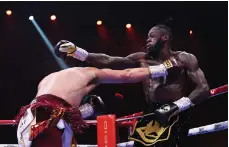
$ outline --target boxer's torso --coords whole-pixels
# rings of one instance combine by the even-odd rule
[[[79,106],[80,103],[83,97],[84,96],[97,85],[92,86],[87,84],[95,78],[95,77],[93,73],[85,68],[71,68],[54,73],[53,73],[45,77],[40,83],[38,87],[38,92],[36,97],[45,94],[52,94],[64,99],[66,101],[73,106]]]
[[[187,87],[186,86],[187,76],[185,66],[184,68],[182,64],[180,64],[182,67],[176,69],[171,72],[169,72],[169,74],[166,78],[160,77],[162,78],[152,79],[148,79],[142,82],[143,84],[143,89],[146,97],[146,101],[149,102],[172,102],[180,98],[185,95]],[[164,61],[146,60],[140,60],[140,65],[143,67],[150,65],[155,65],[160,64]],[[180,62],[179,55],[179,53],[175,51],[171,57],[173,57],[178,61],[176,62]]]

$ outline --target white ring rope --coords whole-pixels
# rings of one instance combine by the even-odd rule
[[[134,145],[134,141],[130,141],[128,142],[119,143],[118,142],[117,147],[132,147]],[[97,147],[97,145],[77,145],[77,147]]]
[[[227,129],[228,127],[228,121],[223,121],[225,122],[221,122],[208,125],[195,128],[190,129],[188,135],[188,136],[192,136],[200,134],[204,134],[213,132]],[[134,145],[134,141],[128,141],[130,142],[125,142],[117,144],[117,147],[132,147]],[[18,147],[18,145],[16,144],[0,144],[0,147]],[[97,145],[77,145],[77,147],[97,147]]]
[[[134,117],[120,118],[116,119],[116,122],[121,122],[135,119],[142,118],[142,116],[132,116]],[[97,124],[97,120],[85,120],[85,121],[87,124],[96,125]]]
[[[228,121],[223,121],[225,122],[215,123],[213,124],[200,127],[191,129],[189,131],[188,136],[198,135],[199,134],[203,134],[207,133],[214,132],[227,129],[228,127]]]
[[[128,142],[119,143],[118,142],[117,147],[132,147],[134,145],[134,141],[130,141]],[[18,145],[16,144],[0,144],[0,147],[18,147]],[[96,145],[77,145],[77,147],[99,147]]]

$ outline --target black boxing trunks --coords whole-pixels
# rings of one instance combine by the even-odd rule
[[[56,147],[69,146],[76,145],[76,141],[75,141],[73,133],[82,133],[84,128],[88,127],[83,120],[80,112],[78,108],[73,107],[64,100],[56,96],[49,94],[45,94],[47,95],[42,95],[34,99],[32,103],[22,108],[16,118],[16,121],[19,123],[17,132],[18,142],[20,147],[23,146],[42,147],[40,146]]]
[[[133,130],[133,133],[129,136],[129,140],[131,140],[135,141],[134,146],[135,147],[142,147],[146,146],[155,147],[182,147],[185,141],[190,127],[189,118],[184,113],[179,114],[179,116],[176,116],[171,119],[170,123],[166,126],[161,126],[157,121],[153,120],[152,113],[161,106],[164,105],[161,103],[160,103],[153,102],[149,103],[145,110],[143,112],[143,116],[141,120],[137,121]]]

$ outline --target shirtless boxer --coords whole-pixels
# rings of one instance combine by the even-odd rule
[[[162,62],[171,58],[175,58],[180,68],[174,71],[166,78],[157,78],[153,80],[149,78],[143,81],[143,88],[145,95],[147,106],[143,110],[143,114],[147,116],[137,123],[134,133],[128,138],[136,141],[134,146],[145,146],[166,147],[168,146],[173,147],[182,146],[182,140],[184,144],[189,128],[186,116],[182,116],[181,112],[196,104],[200,103],[209,96],[209,88],[203,72],[199,67],[196,57],[192,54],[181,51],[172,51],[171,48],[172,34],[170,29],[164,25],[156,25],[149,32],[146,47],[146,53],[142,52],[134,53],[125,57],[114,57],[104,54],[94,53],[90,53],[68,41],[61,41],[66,43],[55,49],[56,56],[62,57],[66,55],[62,54],[67,52],[67,55],[79,60],[87,62],[97,67],[107,68],[120,67],[128,68],[131,67],[145,67],[151,65],[157,65],[162,63]],[[157,122],[165,128],[157,129],[157,131],[166,130],[164,134],[159,134],[154,130],[157,126],[153,120],[157,120]],[[189,79],[196,85],[195,90],[189,88],[191,87],[188,83]],[[174,101],[180,100],[183,104]],[[153,118],[149,114],[154,113]],[[171,129],[170,133],[166,132]],[[154,127],[152,129],[148,126]],[[192,93],[188,92],[192,90]],[[173,120],[169,119],[173,118]]]
[[[90,67],[85,68],[79,67],[71,68],[53,73],[47,76],[39,83],[38,90],[36,97],[30,104],[21,109],[20,113],[18,114],[17,121],[19,122],[17,134],[18,138],[19,147],[30,147],[28,146],[37,147],[69,147],[76,142],[73,136],[73,133],[82,133],[82,131],[86,126],[83,120],[79,107],[82,98],[99,84],[102,83],[134,83],[139,82],[150,77],[152,78],[156,78],[160,76],[167,76],[168,72],[173,69],[172,67],[176,68],[177,64],[172,60],[168,60],[160,65],[138,68],[128,69],[124,70],[98,69]]]

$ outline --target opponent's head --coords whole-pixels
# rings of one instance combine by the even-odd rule
[[[172,34],[170,28],[164,25],[158,25],[154,26],[149,32],[148,35],[147,42],[146,46],[147,52],[149,55],[152,55],[158,52],[163,48],[165,44],[170,43],[170,42],[172,38]]]

